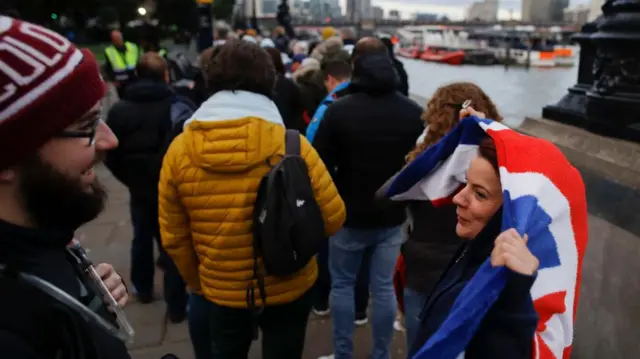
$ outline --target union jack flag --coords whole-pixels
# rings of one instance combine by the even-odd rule
[[[502,229],[515,228],[521,235],[528,234],[528,248],[540,261],[537,278],[530,291],[539,320],[535,336],[533,359],[569,359],[573,338],[573,327],[578,300],[582,263],[588,236],[585,190],[581,176],[556,146],[545,140],[521,134],[497,122],[469,116],[440,141],[429,148],[383,186],[380,194],[394,200],[429,200],[436,204],[449,201],[465,181],[465,175],[472,159],[476,157],[479,142],[488,135],[495,143],[504,198],[502,221]],[[448,317],[439,329],[415,355],[413,359],[447,359],[464,358],[464,351],[479,324],[504,287],[508,268],[493,268],[487,260],[459,295]]]

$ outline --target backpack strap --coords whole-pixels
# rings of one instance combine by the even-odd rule
[[[299,131],[292,129],[287,129],[285,135],[285,155],[300,155],[301,145],[300,139],[300,135]]]

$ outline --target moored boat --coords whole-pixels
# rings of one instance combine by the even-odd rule
[[[451,65],[460,65],[464,63],[465,57],[465,52],[461,50],[431,47],[429,47],[420,55],[420,59],[426,61],[444,63]]]

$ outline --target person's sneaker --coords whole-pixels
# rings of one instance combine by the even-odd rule
[[[319,359],[334,359],[335,357],[335,355],[333,354],[331,354],[327,356],[321,356],[317,358]]]
[[[356,313],[356,316],[354,322],[356,326],[362,326],[367,324],[368,322],[368,317],[366,312],[362,313]]]
[[[328,316],[331,312],[331,308],[328,306],[316,306],[312,308],[312,312],[317,316],[324,317],[324,316]]]

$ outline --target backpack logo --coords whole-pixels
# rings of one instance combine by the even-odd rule
[[[305,200],[297,199],[296,201],[296,205],[299,209],[301,207],[305,204]]]

